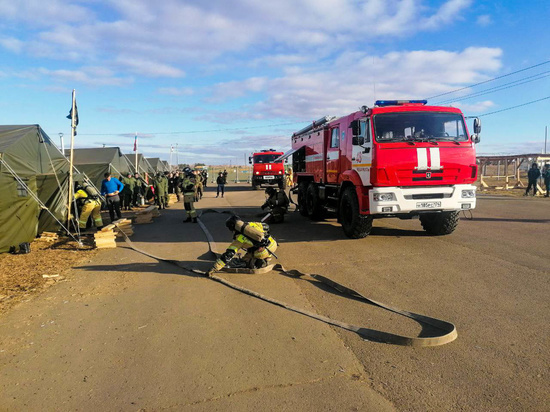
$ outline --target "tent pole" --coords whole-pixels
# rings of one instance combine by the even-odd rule
[[[67,227],[69,227],[69,223],[71,218],[71,212],[70,214],[72,200],[73,196],[73,172],[74,150],[74,139],[76,126],[75,121],[75,95],[76,93],[74,88],[72,94],[71,124],[71,136],[70,155],[69,159],[70,163],[69,179],[68,202],[67,207],[68,215],[68,222]]]

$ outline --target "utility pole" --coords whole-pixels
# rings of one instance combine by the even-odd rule
[[[178,143],[176,143],[176,160],[177,168],[179,168],[179,160],[178,147]]]

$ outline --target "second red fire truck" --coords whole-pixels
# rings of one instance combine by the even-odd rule
[[[253,165],[251,180],[253,190],[257,189],[263,184],[276,185],[280,188],[285,188],[285,171],[283,161],[275,160],[283,155],[283,152],[276,151],[273,149],[267,149],[254,153],[249,159],[249,163]]]
[[[292,135],[292,149],[278,160],[293,155],[293,168],[300,213],[314,220],[321,219],[328,213],[335,213],[346,235],[351,238],[363,238],[371,232],[373,218],[394,217],[405,219],[418,217],[425,231],[434,235],[450,234],[457,226],[460,211],[474,209],[476,204],[476,188],[473,184],[477,177],[475,146],[479,141],[481,126],[478,118],[474,119],[474,134],[470,137],[462,112],[457,108],[427,105],[425,100],[390,100],[376,102],[372,109],[365,106],[361,110],[339,118],[324,117]]]

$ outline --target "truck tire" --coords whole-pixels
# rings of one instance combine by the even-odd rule
[[[256,180],[254,179],[252,179],[252,190],[258,190],[258,186]]]
[[[305,203],[306,209],[310,219],[315,220],[321,220],[323,217],[323,210],[320,201],[316,185],[313,182],[308,185],[305,198]]]
[[[355,239],[363,238],[369,235],[372,228],[373,218],[371,215],[360,215],[359,204],[355,190],[352,186],[345,188],[341,198],[339,211],[341,223],[345,234],[349,237]]]
[[[298,203],[299,211],[301,215],[307,217],[308,213],[306,207],[306,194],[308,186],[308,182],[300,182],[298,186]]]
[[[283,178],[282,180],[278,182],[278,185],[279,189],[284,189],[282,190],[286,189],[286,179]]]
[[[438,236],[451,234],[456,228],[458,224],[459,218],[459,212],[457,211],[455,212],[446,212],[427,214],[420,215],[420,221],[424,230],[429,234]]]

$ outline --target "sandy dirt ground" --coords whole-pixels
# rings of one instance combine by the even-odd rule
[[[256,410],[545,411],[550,401],[548,390],[549,343],[549,255],[550,204],[547,199],[482,196],[475,211],[461,220],[458,229],[448,237],[425,236],[418,221],[376,220],[371,236],[361,240],[348,240],[333,218],[315,223],[292,212],[281,225],[272,225],[272,233],[280,243],[278,254],[285,266],[330,277],[370,297],[398,307],[451,321],[457,326],[459,339],[443,347],[416,349],[365,341],[356,335],[251,298],[223,286],[132,251],[121,242],[118,249],[102,251],[64,274],[66,279],[27,302],[16,305],[0,317],[0,410]],[[419,324],[345,298],[309,283],[271,273],[263,275],[228,275],[231,280],[269,296],[333,318],[376,329],[411,335],[423,333]],[[213,263],[199,225],[182,224],[183,213],[179,204],[166,211],[153,224],[136,226],[133,241],[141,248],[205,271]],[[251,191],[246,185],[228,185],[225,199],[215,199],[210,187],[197,208],[231,209],[247,219],[257,219],[264,193]],[[221,249],[230,239],[222,215],[208,214],[202,218]]]

